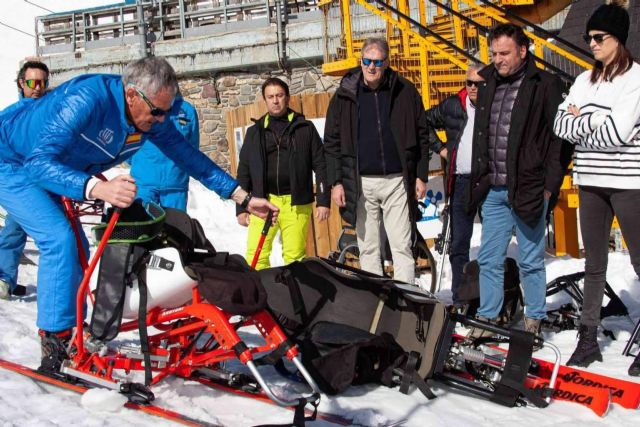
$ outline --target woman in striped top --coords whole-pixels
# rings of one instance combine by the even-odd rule
[[[567,365],[586,366],[596,360],[603,361],[597,341],[597,331],[606,280],[609,238],[613,217],[617,216],[629,250],[631,262],[637,274],[640,275],[640,171],[640,66],[634,61],[625,45],[628,36],[629,18],[624,2],[615,1],[598,8],[588,21],[585,38],[596,60],[593,70],[582,73],[576,80],[564,102],[560,105],[555,119],[554,130],[558,136],[575,144],[574,181],[579,187],[580,208],[579,212],[582,237],[586,255],[585,268],[584,299],[578,345]],[[636,357],[629,370],[630,375],[640,375],[640,358]]]

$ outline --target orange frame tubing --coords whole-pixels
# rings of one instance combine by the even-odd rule
[[[230,323],[231,315],[203,300],[197,287],[192,289],[192,303],[181,307],[169,309],[153,309],[147,312],[146,325],[155,327],[162,332],[149,337],[151,355],[165,358],[165,366],[152,368],[157,374],[153,378],[151,383],[155,384],[168,375],[189,376],[198,368],[212,365],[227,360],[237,358],[244,364],[253,359],[254,354],[272,350],[287,341],[287,337],[269,313],[263,310],[234,323]],[[114,368],[127,371],[144,369],[144,361],[131,358],[121,352],[101,357],[98,353],[88,353],[84,347],[83,323],[84,319],[84,306],[89,290],[89,281],[96,268],[121,213],[121,209],[116,209],[111,217],[96,251],[90,263],[81,258],[84,270],[84,275],[76,296],[76,334],[73,340],[78,351],[72,358],[75,369],[104,380],[115,381],[113,377]],[[243,342],[237,333],[237,329],[248,326],[255,326],[266,341],[263,345],[248,347],[240,354],[236,354],[236,345]],[[79,249],[81,248],[80,231],[77,227],[77,214],[71,201],[67,198],[63,202],[68,219],[75,225],[74,230]],[[205,346],[198,349],[195,345],[185,354],[181,354],[181,349],[189,348],[198,333],[204,329],[212,336]],[[120,332],[130,331],[138,328],[138,320],[133,320],[122,323]],[[298,348],[292,345],[286,352],[286,357],[291,360],[298,355]],[[181,344],[168,348],[162,348],[158,345],[163,341]],[[182,319],[183,323],[177,328],[174,322]],[[220,346],[212,346],[215,341]]]
[[[76,329],[75,342],[77,350],[76,360],[82,360],[85,353],[83,335],[84,305],[88,293],[89,281],[106,246],[116,224],[120,216],[121,208],[116,208],[109,222],[98,247],[94,256],[86,269],[81,283],[77,292],[76,305],[77,314],[76,321]],[[83,247],[80,243],[79,250]],[[79,235],[76,236],[79,240]]]

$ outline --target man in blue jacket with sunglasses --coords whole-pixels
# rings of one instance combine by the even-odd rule
[[[122,76],[97,74],[80,76],[65,83],[37,102],[25,103],[17,108],[0,113],[0,204],[34,240],[40,251],[38,278],[38,306],[37,325],[40,330],[42,357],[41,372],[58,374],[63,361],[68,358],[66,348],[76,321],[75,298],[82,274],[74,233],[61,205],[60,194],[76,200],[99,199],[121,208],[126,208],[135,200],[137,187],[134,178],[127,174],[118,176],[107,182],[93,176],[127,160],[140,148],[146,137],[184,170],[224,198],[229,198],[260,217],[266,218],[269,210],[274,210],[274,222],[279,210],[265,199],[254,198],[238,186],[237,182],[203,154],[187,143],[171,120],[164,120],[173,103],[178,87],[176,74],[167,61],[161,58],[151,57],[135,61],[128,66]],[[89,248],[83,234],[85,251]]]
[[[0,231],[0,299],[9,299],[11,295],[25,295],[26,287],[17,284],[18,270],[21,257],[27,241],[27,236],[23,229],[10,216],[6,216],[4,226]],[[45,95],[49,80],[49,71],[46,64],[36,61],[28,61],[23,64],[18,72],[16,82],[20,100],[8,108],[17,108],[21,102],[29,102]]]
[[[131,159],[131,175],[135,178],[138,189],[137,196],[144,203],[153,202],[162,206],[186,211],[189,180],[189,174],[169,158],[155,144],[143,144],[141,148]],[[172,121],[175,127],[184,137],[189,144],[199,150],[199,128],[197,114],[195,108],[178,94],[168,115],[168,119]]]

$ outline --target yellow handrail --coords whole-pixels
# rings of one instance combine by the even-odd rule
[[[457,66],[465,70],[467,69],[467,63],[459,59],[455,56],[440,47],[436,44],[421,35],[410,27],[406,22],[402,22],[390,16],[369,3],[365,0],[354,0],[369,11],[393,24],[400,29],[409,33],[421,44],[425,45],[431,49],[447,57],[447,59]],[[343,0],[343,2],[347,2],[349,0]]]

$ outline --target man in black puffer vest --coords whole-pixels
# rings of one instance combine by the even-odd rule
[[[382,269],[379,233],[379,224],[383,220],[390,245],[394,266],[394,279],[413,284],[415,276],[415,266],[412,253],[413,219],[416,210],[416,198],[424,197],[428,175],[429,148],[424,108],[421,98],[414,85],[389,68],[389,46],[383,38],[369,38],[363,43],[361,66],[348,72],[343,79],[328,108],[325,129],[325,148],[328,170],[328,181],[332,186],[332,198],[339,207],[344,221],[356,226],[361,268],[382,276]]]
[[[483,221],[481,243],[478,259],[480,270],[480,305],[478,316],[488,320],[496,319],[502,306],[504,295],[503,286],[504,264],[514,226],[518,243],[520,275],[524,293],[526,330],[535,333],[539,331],[540,323],[545,317],[546,276],[544,258],[545,217],[551,196],[558,194],[568,160],[563,157],[563,141],[553,134],[554,117],[562,98],[563,85],[558,77],[538,68],[528,50],[529,40],[521,28],[512,24],[500,24],[493,29],[490,36],[494,62],[479,73],[487,82],[479,91],[474,130],[468,212],[473,212],[480,204]]]
[[[436,106],[429,109],[426,113],[431,145],[431,149],[447,160],[447,193],[450,199],[450,211],[451,243],[449,259],[451,264],[452,274],[451,290],[454,306],[462,303],[458,295],[463,275],[463,268],[469,260],[470,243],[472,238],[475,209],[470,213],[466,213],[466,200],[465,196],[469,182],[471,167],[471,156],[474,122],[478,90],[479,86],[484,85],[484,79],[477,73],[483,66],[478,63],[470,63],[467,70],[465,87],[457,94],[449,97]],[[442,144],[435,132],[435,129],[445,129],[447,141],[446,145]]]

